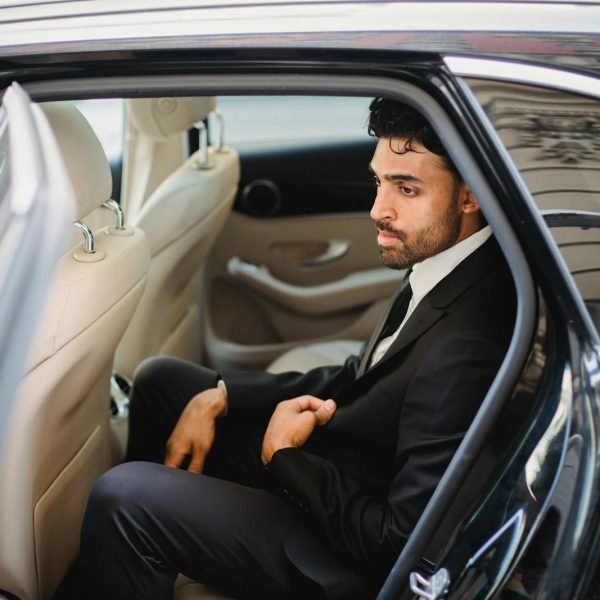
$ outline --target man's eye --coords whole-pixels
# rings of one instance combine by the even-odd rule
[[[381,186],[381,182],[379,178],[375,176],[373,176],[372,181],[376,187],[380,187]]]
[[[405,186],[401,186],[400,189],[401,192],[405,195],[414,195],[414,189]]]

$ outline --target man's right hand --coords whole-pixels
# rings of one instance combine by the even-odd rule
[[[212,388],[198,394],[191,399],[181,414],[177,423],[166,445],[166,453],[164,464],[176,468],[180,466],[187,455],[191,455],[191,459],[187,470],[191,472],[202,473],[206,457],[212,446],[215,435],[215,422],[216,418],[225,414],[227,410],[227,398],[222,388]]]

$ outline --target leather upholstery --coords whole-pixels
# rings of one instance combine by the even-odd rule
[[[193,124],[203,120],[216,108],[216,97],[165,97],[161,98],[133,99],[126,103],[128,115],[139,132],[148,137],[158,140],[162,140],[191,128]]]
[[[63,102],[53,102],[44,104],[44,111],[54,131],[70,131],[73,135],[65,136],[58,136],[56,140],[63,158],[70,181],[75,193],[75,199],[76,205],[74,219],[78,220],[90,213],[110,197],[112,192],[112,178],[110,168],[103,149],[99,141],[85,117],[77,110],[69,110],[69,103]]]
[[[22,382],[15,411],[10,415],[10,436],[0,466],[0,488],[7,491],[0,503],[0,580],[4,589],[22,600],[49,599],[78,553],[80,523],[90,490],[96,478],[114,462],[109,421],[109,383],[115,348],[128,323],[141,295],[150,258],[149,250],[143,233],[133,227],[127,235],[109,235],[109,227],[94,231],[98,260],[83,263],[74,257],[82,248],[82,243],[70,248],[61,259]],[[109,164],[104,154],[99,155],[97,138],[73,105],[61,102],[41,106],[55,134],[76,193],[80,218],[110,197],[110,177],[105,176]],[[91,189],[85,187],[86,176]]]
[[[146,357],[158,354],[168,354],[195,361],[200,360],[200,315],[201,277],[205,259],[227,218],[236,195],[240,175],[239,158],[234,150],[227,148],[217,150],[210,147],[208,168],[198,166],[198,153],[194,154],[158,187],[131,222],[145,232],[151,249],[152,259],[145,293],[116,354],[115,369],[130,378],[136,366]],[[186,123],[186,130],[192,123]]]

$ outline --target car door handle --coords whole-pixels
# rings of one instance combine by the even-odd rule
[[[329,264],[343,258],[348,252],[350,248],[350,241],[341,239],[331,239],[333,240],[311,241],[275,242],[268,247],[271,253],[292,263],[296,266],[304,268],[314,268]]]
[[[346,255],[350,247],[350,243],[346,240],[333,240],[327,243],[327,248],[324,252],[317,256],[300,262],[300,266],[309,268],[321,266],[333,262],[342,258]]]
[[[309,315],[323,315],[367,305],[371,303],[391,296],[400,284],[405,272],[384,267],[359,271],[335,281],[313,286],[299,286],[287,283],[275,277],[266,267],[246,262],[237,257],[232,257],[228,262],[228,271],[230,275],[261,295],[299,313]]]

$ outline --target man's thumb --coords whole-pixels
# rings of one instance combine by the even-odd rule
[[[315,411],[315,415],[318,425],[324,425],[329,422],[335,412],[336,408],[336,404],[334,400],[328,399]]]

